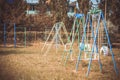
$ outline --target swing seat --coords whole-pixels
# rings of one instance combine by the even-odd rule
[[[66,43],[64,47],[65,52],[66,51],[69,51],[70,47],[72,44],[73,43]]]
[[[80,43],[79,48],[79,49],[83,51],[84,49],[84,44]]]
[[[103,51],[104,56],[108,55],[109,49],[108,51],[108,46],[102,46],[100,50],[100,55]]]
[[[80,43],[80,50],[88,51],[92,51],[91,50],[90,44],[86,44]]]

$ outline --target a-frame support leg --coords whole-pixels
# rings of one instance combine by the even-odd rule
[[[94,41],[92,46],[92,50],[89,63],[88,68],[88,72],[87,70],[86,76],[90,75],[89,74],[92,61],[92,56],[94,51],[94,47],[96,44],[96,43],[98,32],[100,25],[101,13],[101,11],[99,16],[97,28],[96,30],[96,34],[94,38]],[[102,69],[101,63],[99,62],[101,68],[99,69]]]
[[[79,27],[80,24],[77,19],[77,17],[74,22],[74,27],[73,25],[74,29],[73,27],[74,30],[75,26],[77,26],[77,30],[73,33],[75,33],[74,36],[72,34],[72,42],[70,46],[70,50],[67,56],[65,62],[65,66],[70,56],[70,54],[71,56],[73,51],[72,50],[73,46],[77,33],[79,33],[79,31],[80,25]],[[78,42],[79,40],[79,34],[78,36]],[[79,19],[82,20],[84,18]],[[76,23],[77,21],[77,25],[75,25]]]
[[[82,53],[84,49],[84,40],[86,36],[86,30],[88,22],[89,16],[91,15],[87,14],[86,23],[84,29],[83,27],[84,30],[82,38],[82,42],[80,46],[79,44],[79,53],[76,65],[76,71],[78,71],[78,69],[81,58]]]
[[[101,16],[104,27],[107,39],[108,39],[108,44],[110,48],[110,52],[112,56],[112,60],[114,65],[114,69],[117,75],[118,75],[119,72],[117,68],[115,59],[114,58],[114,54],[112,50],[112,46],[110,40],[108,32],[106,25],[106,21],[105,21],[103,13],[102,12]]]

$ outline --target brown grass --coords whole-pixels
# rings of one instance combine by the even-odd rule
[[[0,48],[0,80],[120,80],[120,77],[116,75],[114,70],[112,61],[111,56],[105,56],[107,57],[101,56],[101,60],[103,65],[103,69],[102,74],[99,69],[99,65],[96,60],[92,62],[91,71],[89,77],[84,76],[86,75],[86,74],[88,63],[88,61],[81,61],[81,65],[80,63],[78,72],[74,72],[75,68],[76,60],[73,61],[69,60],[68,61],[66,65],[67,66],[64,66],[64,62],[62,60],[62,55],[63,51],[61,50],[57,51],[59,52],[57,54],[53,48],[52,48],[46,56],[42,56],[44,55],[40,53],[40,47],[29,47],[25,48]],[[120,69],[120,50],[118,49],[114,49],[115,57],[117,64],[119,71]]]

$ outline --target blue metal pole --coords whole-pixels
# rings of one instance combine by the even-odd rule
[[[90,20],[90,25],[92,32],[92,38],[94,41],[94,37],[95,35],[93,27],[94,27],[92,23],[92,20]],[[98,51],[97,42],[95,45],[96,53],[98,53]]]
[[[96,43],[95,45],[96,49],[96,53],[98,53],[98,57],[99,57],[98,61],[100,68],[100,72],[102,72],[102,64],[100,58],[99,52],[98,51],[98,47]],[[101,11],[100,13],[100,20],[101,18]],[[98,24],[99,26],[101,25],[99,24]]]
[[[92,37],[94,40],[94,32],[93,27],[92,20],[90,20],[90,25],[92,33]]]
[[[101,61],[99,55],[97,43],[95,43],[96,54],[98,54],[98,58],[99,56],[98,61],[100,68],[101,73],[102,71],[102,66]],[[100,12],[99,16],[100,14],[99,18],[100,17],[101,20],[101,14]],[[93,32],[93,40],[94,38],[94,30]],[[100,25],[99,22],[97,25],[101,26]],[[94,52],[95,52],[95,51],[94,50]]]
[[[102,12],[102,17],[101,15],[103,23],[105,31],[108,41],[109,46],[110,48],[110,52],[112,56],[112,60],[114,65],[114,69],[117,75],[119,74],[118,68],[117,68],[115,59],[114,58],[114,54],[112,50],[112,47],[109,36],[106,24],[106,21],[105,21],[103,13]]]
[[[79,51],[78,59],[76,65],[76,71],[78,71],[78,67],[79,67],[80,60],[82,53],[82,52],[84,49],[84,39],[86,35],[86,30],[88,22],[89,17],[89,13],[87,14],[86,23],[84,29],[83,36],[82,37],[82,41],[81,45],[79,45],[80,50]]]
[[[86,76],[90,75],[89,74],[92,61],[92,57],[94,50],[94,45],[95,47],[97,37],[100,24],[100,17],[99,15],[98,23],[96,31],[96,36],[95,34],[94,41],[92,47],[92,51],[89,63],[88,68],[88,70]],[[101,12],[100,13],[101,15]]]
[[[6,24],[4,22],[4,47],[6,47]]]
[[[14,22],[14,48],[16,48],[16,24]]]

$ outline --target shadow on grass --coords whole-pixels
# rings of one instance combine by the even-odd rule
[[[23,55],[24,51],[18,51],[14,50],[10,50],[8,51],[0,51],[0,55],[4,55],[15,54],[21,54],[22,53]]]
[[[33,54],[34,52],[35,51],[27,50],[25,49],[27,48],[14,48],[10,47],[12,48],[0,48],[0,55],[4,55],[15,54]]]
[[[0,43],[0,48],[22,48],[30,47],[34,46],[33,43],[34,42],[27,42],[26,45],[23,43],[18,43],[17,42],[16,47],[15,46],[13,43],[9,42],[8,44],[7,42],[5,46],[3,43]]]

